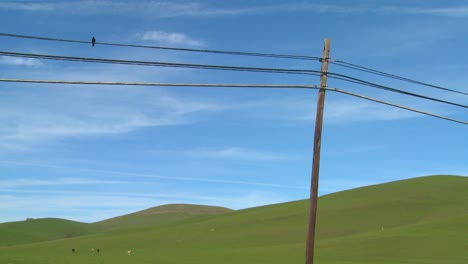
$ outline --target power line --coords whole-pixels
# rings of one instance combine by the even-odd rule
[[[195,83],[171,83],[149,82],[114,82],[92,81],[78,81],[56,80],[42,80],[22,79],[0,78],[0,82],[27,83],[54,84],[67,84],[90,85],[102,85],[125,86],[156,86],[179,87],[209,87],[213,88],[217,87],[222,88],[279,88],[277,89],[286,88],[309,89],[318,89],[321,87],[314,85],[288,84],[284,85],[266,84],[217,84]]]
[[[279,89],[283,88],[304,89],[324,89],[330,91],[341,93],[368,100],[394,107],[422,114],[441,119],[466,125],[468,125],[467,121],[460,120],[412,108],[401,105],[366,96],[344,90],[343,89],[327,87],[321,87],[314,85],[286,84],[281,85],[267,84],[224,84],[180,83],[166,83],[144,82],[111,82],[89,81],[75,81],[53,80],[41,80],[19,79],[0,78],[0,82],[31,83],[54,84],[67,84],[90,85],[110,85],[117,86],[115,85],[126,86],[155,86],[178,87],[190,87],[233,88],[274,88]]]
[[[223,70],[238,71],[261,72],[278,73],[301,74],[315,75],[320,76],[321,72],[320,71],[297,69],[272,68],[252,67],[217,65],[199,64],[177,63],[150,61],[124,60],[97,58],[53,55],[9,52],[0,51],[0,56],[6,56],[41,59],[84,62],[96,63],[119,64],[131,65],[150,66],[168,67],[185,68],[207,69],[212,70]]]
[[[303,74],[308,75],[321,76],[322,72],[314,70],[296,69],[272,68],[250,67],[237,66],[217,65],[199,64],[177,63],[150,61],[124,60],[97,58],[66,56],[42,54],[21,53],[0,51],[0,56],[5,56],[22,57],[40,59],[72,61],[96,63],[119,64],[131,65],[150,66],[186,68],[204,69],[213,70],[243,71],[252,72],[276,73],[289,74]],[[329,77],[372,87],[398,93],[447,104],[464,108],[468,108],[467,105],[460,104],[427,96],[421,95],[382,85],[345,75],[336,73],[328,72]]]
[[[194,52],[203,53],[208,53],[232,55],[263,57],[278,58],[285,59],[308,60],[313,60],[317,61],[321,58],[318,57],[301,55],[284,54],[266,53],[235,51],[219,50],[203,49],[183,48],[164,46],[137,45],[133,44],[114,43],[108,42],[97,42],[96,40],[95,45],[112,46],[153,49],[169,50],[178,51]],[[91,41],[73,40],[69,39],[55,38],[26,35],[4,33],[0,33],[0,36],[4,37],[21,38],[48,41],[62,42],[73,43],[86,44],[88,45],[92,43]]]
[[[454,93],[466,95],[468,95],[468,93],[466,92],[456,90],[432,84],[427,83],[404,77],[388,73],[370,68],[351,63],[339,60],[332,60],[329,62],[338,66],[348,68],[365,72],[385,77],[392,78],[398,80],[425,86]]]
[[[194,52],[209,53],[233,55],[268,57],[288,59],[311,60],[321,60],[320,57],[300,55],[266,53],[264,53],[219,50],[203,49],[182,48],[163,46],[140,45],[104,42],[95,42],[96,44],[108,46],[115,46],[128,47],[141,48],[158,49]],[[382,76],[412,83],[426,86],[442,90],[465,95],[468,95],[468,93],[435,85],[392,74],[366,67],[339,60],[330,60],[329,62],[339,66],[349,68],[366,72]],[[66,42],[71,43],[88,44],[92,43],[89,41],[73,40],[69,39],[55,38],[26,35],[4,33],[0,33],[0,36],[7,37],[32,39],[48,41]]]
[[[468,122],[466,121],[456,119],[439,115],[409,107],[404,106],[378,99],[366,96],[340,89],[336,88],[330,88],[331,90],[336,92],[345,94],[360,98],[371,101],[399,108],[418,113],[438,118],[463,124],[468,125]]]
[[[332,78],[363,85],[380,89],[407,95],[419,98],[447,104],[464,108],[468,108],[468,105],[461,104],[435,98],[402,90],[379,84],[371,82],[356,78],[346,75],[334,73],[328,73],[330,78]]]

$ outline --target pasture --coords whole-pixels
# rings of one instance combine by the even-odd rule
[[[0,247],[0,263],[11,264],[47,264],[51,263],[78,264],[110,263],[114,264],[135,263],[220,263],[267,264],[304,263],[308,200],[291,202],[211,215],[196,215],[176,222],[128,228],[121,226],[108,231],[100,231],[76,237],[36,243]],[[366,263],[379,264],[417,263],[464,264],[468,262],[468,178],[453,176],[433,176],[400,181],[350,190],[320,197],[317,228],[316,264],[358,264]],[[90,248],[100,248],[100,253],[92,252]]]

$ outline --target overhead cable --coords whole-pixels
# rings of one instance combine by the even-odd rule
[[[295,69],[273,68],[252,67],[217,65],[198,64],[178,63],[150,61],[127,60],[123,60],[99,58],[69,56],[23,53],[0,51],[0,56],[24,57],[29,58],[53,60],[86,62],[95,63],[118,64],[132,65],[149,66],[171,67],[182,68],[195,68],[199,69],[222,70],[240,71],[259,72],[283,73],[296,74],[320,75],[321,71],[309,70]]]
[[[295,69],[275,68],[250,67],[238,66],[217,65],[199,64],[177,63],[150,61],[124,60],[97,58],[66,56],[42,54],[21,53],[0,51],[0,56],[5,56],[22,57],[40,59],[56,60],[86,62],[95,63],[120,64],[130,65],[151,66],[184,68],[206,69],[211,70],[245,71],[250,72],[282,73],[285,74],[300,74],[320,76],[325,73],[316,70]],[[326,73],[331,78],[333,78],[356,83],[389,91],[434,101],[464,108],[468,108],[468,106],[461,104],[413,93],[398,89],[370,82],[349,76],[331,72]]]
[[[342,89],[329,87],[321,87],[314,85],[286,84],[281,85],[267,84],[223,84],[179,83],[166,83],[144,82],[111,82],[89,81],[75,81],[53,80],[39,80],[17,79],[0,78],[0,82],[32,83],[53,84],[68,84],[91,85],[105,85],[138,86],[155,86],[178,87],[207,87],[216,88],[214,87],[223,88],[274,88],[278,89],[282,88],[305,89],[322,89],[336,92],[372,101],[390,106],[395,107],[441,119],[466,125],[468,125],[467,121],[460,120],[436,114],[397,104],[366,96],[359,94],[350,92]]]
[[[231,88],[286,88],[309,89],[318,89],[321,87],[314,85],[290,84],[279,85],[273,84],[217,84],[195,83],[172,83],[150,82],[116,82],[94,81],[55,80],[42,80],[22,79],[4,78],[0,78],[0,82],[27,83],[57,84],[67,84],[90,85],[103,85],[126,86],[156,86],[179,87],[208,87]]]
[[[442,103],[451,105],[464,108],[468,108],[468,105],[461,104],[432,97],[427,96],[402,90],[379,84],[363,80],[362,79],[356,78],[346,75],[334,73],[328,73],[328,77],[358,84],[385,90],[402,94],[411,96]]]
[[[454,122],[466,125],[468,125],[468,121],[465,121],[448,117],[440,115],[435,114],[430,112],[420,110],[397,104],[382,100],[370,97],[340,89],[336,88],[329,88],[329,90],[344,94],[345,94],[356,97],[375,102],[402,109],[422,114]]]
[[[466,95],[468,95],[468,92],[465,92],[444,87],[412,79],[392,74],[366,67],[351,63],[339,60],[330,60],[329,64],[330,63],[339,66],[348,68],[365,72],[385,77],[392,78],[398,80],[425,86],[454,93]]]
[[[110,46],[129,47],[136,48],[159,49],[163,50],[184,51],[188,52],[209,53],[231,55],[250,56],[261,57],[265,57],[286,59],[307,60],[313,60],[317,61],[321,58],[318,57],[301,55],[284,54],[264,53],[253,52],[235,51],[204,49],[183,48],[164,46],[139,45],[131,44],[118,43],[91,41],[76,40],[59,38],[42,37],[38,36],[25,35],[4,33],[0,33],[0,36],[5,37],[21,38],[30,39],[49,41],[61,42],[74,43],[85,44],[89,45],[93,43],[95,45]]]

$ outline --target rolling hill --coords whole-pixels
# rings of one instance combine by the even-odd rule
[[[69,238],[82,235],[90,234],[95,231],[91,226],[85,223],[77,222],[63,219],[53,218],[44,218],[42,219],[29,219],[25,221],[11,222],[0,224],[0,246],[9,246],[21,244],[32,243],[56,239]]]
[[[430,176],[359,188],[320,197],[317,228],[316,263],[325,264],[345,263],[350,264],[374,263],[389,264],[424,263],[457,264],[468,263],[468,191],[468,178],[456,176]],[[292,202],[247,209],[216,215],[186,219],[178,223],[143,227],[138,229],[119,229],[114,231],[34,244],[0,248],[0,263],[18,264],[61,263],[218,263],[302,263],[304,259],[308,200]],[[100,247],[102,252],[98,255],[89,252],[90,247]],[[77,254],[70,253],[70,248],[77,248]],[[130,248],[133,256],[125,254]]]
[[[164,205],[155,207],[129,214],[97,222],[92,224],[95,227],[99,230],[103,231],[128,228],[139,228],[148,226],[152,226],[171,223],[171,224],[188,219],[189,218],[200,216],[205,216],[221,214],[230,212],[233,210],[223,207],[209,206],[185,204],[171,204],[169,205]]]
[[[0,246],[11,246],[15,245],[33,243],[58,239],[69,238],[113,230],[123,229],[140,228],[147,226],[154,226],[171,223],[173,224],[193,217],[199,217],[219,214],[233,211],[222,207],[186,204],[171,204],[151,208],[141,211],[89,224],[62,219],[54,218],[32,219],[23,221],[4,223],[0,224]]]

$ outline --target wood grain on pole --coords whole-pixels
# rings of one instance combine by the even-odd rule
[[[326,89],[320,89],[318,94],[314,141],[313,157],[313,161],[311,177],[310,203],[308,228],[306,248],[306,264],[313,264],[314,260],[315,229],[316,225],[317,208],[319,173],[320,159],[321,139],[325,96]],[[320,83],[320,87],[326,87],[327,81],[328,62],[330,50],[330,41],[327,37],[324,42],[324,48],[321,62],[322,62]]]

